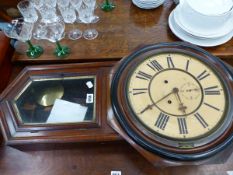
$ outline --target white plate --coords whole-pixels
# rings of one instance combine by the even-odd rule
[[[141,2],[140,0],[133,0],[134,3],[139,6],[146,7],[155,7],[153,6],[161,5],[164,1],[165,0],[160,0],[156,2],[150,3]]]
[[[233,35],[233,33],[232,31],[226,35],[222,37],[209,39],[199,39],[191,36],[184,32],[183,32],[178,28],[176,23],[174,19],[174,10],[170,13],[168,23],[170,28],[175,35],[182,40],[199,46],[207,47],[211,47],[223,44],[224,43],[225,43],[231,39]]]
[[[142,4],[148,4],[146,5],[153,4],[158,4],[162,2],[163,1],[165,0],[162,0],[150,1],[136,0],[138,2]]]
[[[156,8],[163,4],[164,2],[164,0],[162,0],[157,3],[153,4],[149,4],[141,3],[141,2],[136,0],[132,0],[133,4],[140,8],[145,9],[151,9]]]
[[[180,18],[181,13],[179,8],[180,6],[178,5],[174,10],[174,19],[177,25],[178,25],[184,30],[192,35],[199,36],[197,37],[210,38],[216,38],[221,37],[227,34],[233,30],[233,23],[232,21],[233,19],[229,19],[226,23],[221,29],[222,30],[215,30],[215,31],[208,29],[197,28],[195,29],[183,24],[180,19],[181,17]]]
[[[189,0],[187,1],[189,5],[189,6],[195,10],[196,11],[203,14],[208,15],[221,15],[230,11],[233,6],[233,1],[231,0],[198,0]]]

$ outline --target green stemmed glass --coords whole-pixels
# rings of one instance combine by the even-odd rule
[[[108,0],[104,0],[106,1],[101,4],[101,9],[104,11],[112,11],[116,6],[116,5]]]
[[[31,41],[29,40],[25,42],[27,43],[29,47],[27,51],[26,52],[27,56],[31,58],[36,58],[42,55],[43,53],[43,48],[41,46],[37,45],[32,45]]]
[[[59,58],[63,58],[69,55],[70,53],[70,48],[66,46],[61,46],[59,42],[60,41],[56,41],[56,47],[54,53],[54,55],[58,57]]]
[[[43,49],[41,46],[37,45],[33,45],[30,40],[31,40],[32,35],[33,23],[31,23],[25,22],[20,19],[15,19],[17,20],[12,20],[11,23],[8,24],[7,27],[3,28],[5,29],[3,30],[5,35],[10,38],[16,39],[20,41],[25,42],[28,44],[28,50],[26,51],[26,55],[31,58],[37,58],[43,54]]]
[[[61,20],[60,16],[57,21],[52,23],[48,23],[46,26],[46,35],[44,39],[46,39],[56,44],[56,49],[55,47],[54,55],[59,58],[64,58],[70,54],[70,48],[66,46],[62,46],[60,43],[60,41],[63,37],[64,39],[65,23]]]

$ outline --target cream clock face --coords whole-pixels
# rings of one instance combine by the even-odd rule
[[[132,72],[129,77],[127,87],[128,100],[131,108],[135,115],[144,126],[152,131],[165,137],[177,139],[187,139],[200,138],[215,130],[215,129],[221,122],[224,116],[226,108],[226,95],[221,81],[211,68],[196,58],[178,53],[169,54],[163,53],[146,59],[137,66]]]

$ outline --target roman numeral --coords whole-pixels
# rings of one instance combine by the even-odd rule
[[[145,80],[147,80],[147,81],[151,79],[152,77],[152,76],[144,72],[140,71],[139,71],[137,76],[135,77],[137,78]]]
[[[196,118],[201,124],[204,128],[208,127],[208,125],[201,115],[198,113],[194,114],[194,115]]]
[[[149,64],[146,65],[149,66],[152,70],[156,71],[160,71],[164,69],[156,60],[151,61]]]
[[[210,74],[206,72],[208,71],[204,70],[201,74],[196,77],[199,81],[200,81],[209,76]]]
[[[204,88],[204,91],[205,95],[220,95],[220,91],[218,90],[218,86],[211,86],[213,87]]]
[[[211,105],[207,103],[204,103],[205,105],[209,107],[218,111],[220,111],[220,109],[218,109],[218,108]]]
[[[179,130],[180,134],[188,134],[187,126],[186,121],[186,119],[182,117],[183,118],[177,118],[178,124],[179,126]]]
[[[161,129],[162,130],[164,130],[166,126],[169,119],[169,116],[163,113],[160,113],[158,118],[155,124],[155,126]]]
[[[186,67],[185,71],[186,70],[188,72],[190,60],[187,60]]]
[[[174,64],[171,57],[169,56],[168,55],[167,60],[168,68],[175,68]]]
[[[148,92],[148,88],[136,88],[134,89],[133,90],[133,95],[136,95],[143,94]]]

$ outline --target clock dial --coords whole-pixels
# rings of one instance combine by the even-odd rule
[[[155,133],[167,138],[176,139],[194,139],[203,137],[214,131],[223,119],[227,106],[226,101],[226,96],[223,84],[214,71],[206,64],[194,57],[179,53],[161,53],[145,59],[136,66],[129,74],[126,87],[128,103],[136,119],[140,121],[144,127]]]
[[[130,139],[140,147],[150,152],[158,154],[168,158],[179,160],[197,160],[211,156],[224,149],[233,139],[232,131],[233,129],[233,119],[232,96],[233,98],[232,68],[202,49],[186,43],[165,43],[152,45],[144,47],[124,58],[115,69],[115,73],[112,80],[111,91],[111,98],[114,114],[121,127]]]

